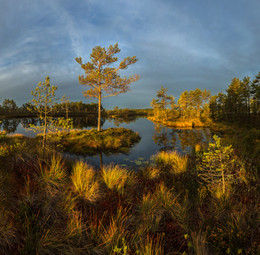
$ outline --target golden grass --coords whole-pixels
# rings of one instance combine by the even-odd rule
[[[171,127],[182,128],[187,128],[200,127],[204,127],[205,125],[201,120],[196,118],[194,119],[190,119],[184,120],[186,119],[167,120],[159,120],[155,117],[148,117],[147,119],[151,120],[151,121],[156,123],[160,123],[167,126]]]
[[[181,155],[176,151],[162,151],[157,154],[158,155],[153,156],[153,159],[158,167],[165,168],[169,170],[173,173],[182,173],[186,171],[187,169],[187,156],[183,156]]]
[[[105,166],[102,171],[102,176],[103,180],[109,190],[115,190],[122,194],[124,193],[125,187],[126,185],[131,186],[134,182],[135,177],[134,177],[133,173],[123,168],[122,168],[118,165],[114,165],[110,164],[110,165]]]
[[[91,202],[95,202],[100,196],[100,192],[98,180],[97,182],[95,175],[96,174],[94,169],[90,166],[82,161],[78,161],[74,166],[71,178],[73,186],[73,191],[79,196]]]

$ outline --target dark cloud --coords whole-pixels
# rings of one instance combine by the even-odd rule
[[[0,102],[5,98],[13,98],[20,104],[30,99],[30,93],[40,81],[44,81],[45,77],[49,74],[54,85],[58,85],[57,96],[68,95],[72,101],[81,100],[87,102],[82,95],[84,88],[78,84],[77,78],[82,72],[81,68],[75,61],[75,57],[81,56],[86,62],[93,47],[97,45],[106,46],[118,42],[121,49],[120,58],[136,55],[140,60],[121,75],[128,75],[136,73],[141,75],[141,80],[132,86],[132,90],[126,94],[104,100],[104,107],[112,108],[117,105],[121,107],[149,107],[151,99],[155,96],[157,90],[163,85],[177,98],[182,91],[198,88],[211,90],[213,94],[226,89],[231,80],[235,76],[241,78],[247,75],[254,76],[259,72],[260,38],[259,30],[260,24],[259,14],[260,4],[259,0],[199,1],[189,0],[185,1],[169,0],[160,1],[150,0],[135,0],[129,1],[113,0],[109,1],[81,0],[72,1],[68,0],[22,0],[0,0]]]

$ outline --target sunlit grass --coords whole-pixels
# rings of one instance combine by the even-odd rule
[[[123,168],[122,169],[119,165],[115,165],[111,164],[106,166],[102,169],[102,178],[108,189],[113,190],[115,190],[122,194],[124,193],[126,185],[127,186],[131,186],[134,182],[135,177],[134,176],[131,172]]]
[[[158,204],[158,202],[153,196],[151,193],[147,193],[149,194],[144,195],[138,207],[138,211],[137,211],[140,218],[139,221],[140,221],[139,226],[141,226],[142,229],[143,227],[144,232],[152,231],[154,232],[158,229],[159,225],[162,215],[162,213]]]
[[[46,167],[43,168],[40,175],[41,179],[42,182],[46,185],[48,189],[52,189],[53,192],[55,188],[56,189],[59,190],[61,186],[66,185],[67,175],[65,171],[65,166],[61,156],[56,155],[54,154],[51,159],[50,165]]]
[[[205,232],[203,233],[200,231],[196,232],[191,232],[191,238],[192,248],[194,252],[195,255],[208,255],[210,254],[207,247],[206,234]]]
[[[82,161],[77,161],[74,166],[73,169],[71,177],[72,182],[73,186],[73,190],[78,196],[83,198],[91,202],[95,202],[100,196],[99,182],[96,179],[96,174],[94,169],[90,166]]]
[[[181,155],[176,151],[162,151],[152,157],[155,163],[159,168],[166,169],[172,172],[173,173],[184,173],[187,169],[187,156],[183,156]]]

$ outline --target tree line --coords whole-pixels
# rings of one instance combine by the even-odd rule
[[[213,121],[220,121],[224,120],[235,121],[253,120],[259,118],[260,110],[260,72],[252,82],[248,76],[241,81],[239,78],[234,78],[225,93],[221,92],[219,94],[212,96],[210,91],[197,89],[189,91],[184,91],[180,96],[179,100],[176,103],[174,96],[167,94],[167,89],[162,86],[151,103],[153,110],[154,119],[163,121],[176,120],[199,120],[205,122],[210,121],[210,117]],[[84,64],[81,57],[75,59],[84,71],[85,75],[79,75],[79,84],[88,87],[82,94],[87,98],[93,98],[97,99],[97,103],[86,104],[81,101],[77,102],[70,102],[68,97],[64,95],[59,103],[51,105],[47,104],[46,108],[41,110],[47,111],[51,114],[65,115],[68,119],[68,114],[89,113],[98,114],[98,131],[101,127],[101,113],[106,113],[102,107],[101,99],[127,92],[131,83],[139,80],[140,76],[134,75],[122,78],[118,72],[137,62],[136,56],[124,58],[116,68],[115,63],[119,60],[116,56],[120,51],[117,43],[106,48],[98,46],[94,47],[90,56],[90,61]],[[39,85],[33,93],[34,99],[30,102],[24,104],[19,108],[12,99],[5,99],[0,107],[0,116],[28,115],[37,114],[36,105],[32,102],[38,97],[37,92]],[[113,109],[114,115],[130,115],[128,110],[119,111],[119,109]]]
[[[68,113],[69,115],[80,114],[90,113],[91,114],[95,114],[97,113],[98,107],[97,103],[90,103],[86,104],[81,101],[75,102],[62,102],[54,104],[51,108],[51,113],[54,115],[65,115]],[[3,116],[22,116],[27,115],[29,116],[37,114],[32,103],[30,102],[25,103],[20,106],[19,107],[13,99],[4,99],[2,103],[1,105],[0,103],[0,115]]]
[[[189,120],[198,119],[204,122],[213,121],[227,121],[231,122],[244,121],[256,123],[260,116],[260,71],[253,81],[248,76],[241,80],[238,78],[233,78],[225,93],[221,92],[216,95],[211,96],[211,92],[205,89],[203,90],[198,89],[182,92],[176,104],[174,96],[167,94],[168,89],[161,86],[161,90],[157,91],[156,98],[152,99],[151,105],[153,109],[154,120],[160,121]]]
[[[199,119],[203,119],[206,121],[209,117],[209,112],[208,101],[211,94],[209,90],[204,89],[203,91],[197,88],[197,89],[189,91],[185,91],[181,94],[179,99],[176,104],[174,96],[167,94],[168,89],[161,86],[161,89],[157,92],[156,97],[152,99],[151,105],[153,109],[154,113],[154,120],[170,121],[179,120]]]
[[[225,93],[221,92],[211,98],[209,104],[210,109],[211,117],[214,121],[254,121],[260,118],[260,114],[260,71],[253,81],[247,76],[241,80],[238,78],[233,78]]]

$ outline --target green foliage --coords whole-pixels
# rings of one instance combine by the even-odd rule
[[[16,155],[17,157],[26,145],[26,143],[24,142],[18,142],[13,144],[4,143],[0,144],[0,157],[6,157],[12,155]]]
[[[202,121],[208,124],[210,122],[209,117],[210,113],[209,111],[209,107],[207,103],[209,99],[210,95],[210,91],[197,89],[193,91],[185,91],[181,94],[179,99],[177,105],[175,104],[174,97],[166,94],[167,89],[162,86],[160,91],[158,91],[156,97],[158,98],[152,100],[151,105],[153,109],[154,114],[151,119],[156,122],[163,123],[168,126],[186,127],[203,126]]]
[[[226,94],[220,93],[211,98],[210,102],[210,106],[211,116],[214,121],[220,121],[224,120],[230,122],[239,122],[243,124],[248,124],[252,123],[255,125],[259,125],[260,101],[260,92],[259,79],[260,75],[258,74],[252,82],[248,76],[241,80],[235,77],[232,80],[226,92]]]
[[[55,96],[55,92],[58,88],[55,86],[51,86],[50,83],[50,79],[48,75],[43,83],[39,82],[38,86],[36,87],[34,91],[31,92],[34,97],[32,100],[33,106],[33,107],[32,111],[36,111],[41,122],[42,121],[43,121],[40,127],[35,126],[31,124],[31,128],[33,128],[37,133],[39,130],[43,130],[43,150],[44,152],[46,141],[46,137],[50,120],[52,119],[50,115],[52,111],[52,107],[56,100]]]
[[[200,118],[201,113],[203,110],[204,105],[206,104],[209,99],[210,95],[210,91],[206,90],[206,89],[202,91],[201,90],[197,88],[196,90],[187,92],[188,91],[183,92],[180,96],[180,98],[178,101],[178,105],[181,109],[181,114],[183,118],[190,118],[195,117]]]
[[[50,124],[49,129],[51,132],[58,133],[64,131],[70,131],[73,127],[73,120],[70,118],[59,117],[56,119],[52,119],[51,123]]]
[[[235,180],[237,173],[234,167],[234,163],[235,159],[234,158],[232,146],[221,146],[221,139],[214,135],[214,143],[210,143],[207,151],[203,153],[202,162],[198,168],[199,172],[198,176],[200,177],[202,181],[206,183],[210,190],[220,192],[220,195],[225,195],[228,190],[228,185],[232,184]],[[221,188],[221,190],[217,189]]]
[[[2,109],[5,114],[17,112],[18,111],[18,107],[13,99],[6,99],[3,101],[2,108]]]

